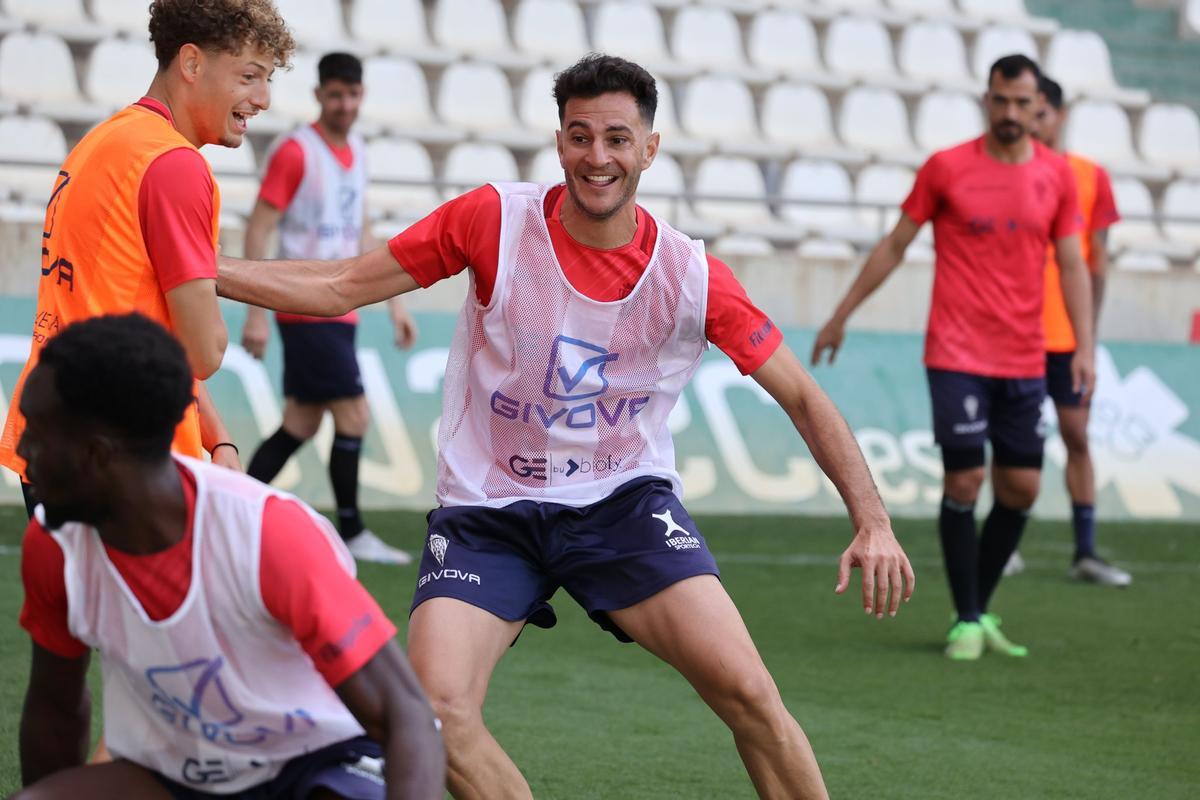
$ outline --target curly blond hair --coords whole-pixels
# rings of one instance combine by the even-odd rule
[[[149,31],[161,70],[171,63],[183,45],[191,43],[205,50],[238,53],[248,44],[271,55],[277,67],[287,68],[296,44],[289,29],[271,0],[153,0],[150,5]]]

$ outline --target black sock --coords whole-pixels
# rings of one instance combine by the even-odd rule
[[[1075,542],[1075,548],[1074,561],[1086,557],[1095,557],[1095,509],[1093,504],[1079,504],[1073,503],[1072,508],[1073,527]]]
[[[979,551],[973,505],[960,504],[944,496],[941,507],[938,525],[945,566],[958,618],[962,621],[978,621],[980,614],[977,586]]]
[[[295,438],[281,427],[273,435],[263,442],[253,456],[247,469],[248,475],[264,483],[270,483],[298,448],[303,444],[303,440]]]
[[[358,476],[363,438],[336,434],[334,438],[329,461],[329,470],[337,511],[339,530],[343,539],[348,540],[360,533],[365,527],[358,510]]]
[[[1012,554],[1017,548],[1027,522],[1029,514],[1028,509],[1014,509],[1003,505],[997,501],[994,505],[984,524],[979,551],[979,576],[978,580],[980,607],[981,611],[986,611],[991,597],[999,582],[1004,568]]]

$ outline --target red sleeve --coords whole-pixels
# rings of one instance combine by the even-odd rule
[[[199,152],[190,148],[181,147],[157,157],[146,171],[139,192],[139,210],[143,237],[151,263],[154,267],[161,290],[165,293],[191,280],[217,278],[216,253],[213,242],[214,187],[207,163]]]
[[[474,275],[478,300],[485,305],[489,302],[495,283],[498,261],[501,207],[499,195],[492,186],[483,186],[449,201],[390,240],[388,246],[398,263],[423,287],[428,287],[440,280],[453,276],[469,266]]]
[[[706,337],[729,357],[743,375],[755,372],[776,350],[782,341],[782,333],[763,312],[755,306],[725,263],[708,255],[709,276],[706,321]]]
[[[940,204],[940,196],[942,191],[940,162],[937,154],[926,161],[918,171],[910,193],[901,206],[901,210],[917,224],[922,225],[932,219]]]
[[[86,654],[89,648],[70,633],[68,625],[68,606],[64,574],[64,555],[59,545],[36,520],[30,520],[23,542],[21,568],[25,597],[19,620],[34,642],[43,648],[63,658],[79,658]]]
[[[1060,182],[1063,188],[1052,227],[1052,239],[1056,240],[1079,233],[1084,224],[1079,209],[1077,188],[1073,172],[1066,158],[1059,158]]]
[[[301,504],[295,501],[270,498],[264,507],[260,564],[260,585],[263,602],[271,616],[290,630],[329,685],[336,687],[356,672],[396,635],[396,629],[364,587],[341,566],[325,534]]]
[[[275,152],[269,162],[257,197],[279,211],[285,211],[292,201],[303,177],[305,165],[303,149],[295,139],[287,139]]]
[[[1119,212],[1116,205],[1110,176],[1104,168],[1096,165],[1096,192],[1091,220],[1092,231],[1106,230],[1121,219]]]

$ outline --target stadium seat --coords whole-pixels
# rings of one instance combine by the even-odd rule
[[[515,158],[507,148],[495,143],[466,142],[454,145],[447,154],[443,168],[444,197],[448,199],[488,182],[511,182],[520,180]]]
[[[976,40],[973,56],[974,74],[981,83],[981,88],[985,87],[990,68],[995,61],[1004,56],[1019,53],[1038,61],[1040,57],[1033,37],[1028,30],[1010,26],[994,26],[983,29]]]
[[[889,6],[895,10],[911,17],[919,16],[931,19],[941,19],[953,17],[957,13],[954,5],[953,0],[889,0]]]
[[[743,53],[741,32],[733,14],[727,9],[709,6],[688,6],[681,9],[676,16],[671,31],[671,51],[678,62],[700,69],[734,75],[750,80],[767,81],[765,73],[757,75],[749,70]]]
[[[899,207],[911,191],[915,175],[912,169],[896,165],[872,164],[862,169],[858,174],[855,185],[855,201],[863,206],[859,211],[863,228],[878,236],[891,230],[899,216]]]
[[[890,160],[913,164],[921,160],[920,154],[916,152],[909,135],[909,126],[906,108],[899,95],[888,89],[872,87],[856,87],[846,94],[841,105],[838,127],[843,141],[846,145]]]
[[[149,16],[149,3],[142,0],[91,0],[90,6],[93,18],[100,23],[120,31],[134,34],[144,37],[148,34]]]
[[[429,40],[425,9],[421,0],[355,0],[350,6],[349,27],[352,36],[364,44],[376,48],[381,48],[388,53],[415,59],[423,63],[438,64],[448,63],[454,59],[455,55],[435,46]]]
[[[551,185],[563,182],[564,174],[556,147],[551,146],[543,148],[535,153],[527,168],[526,179],[531,182],[546,185]]]
[[[659,152],[652,166],[641,174],[637,198],[637,202],[652,213],[665,219],[676,226],[693,215],[684,197],[685,185],[682,170],[678,162],[671,155]],[[562,179],[562,170],[559,166],[559,179]]]
[[[1144,106],[1149,100],[1149,94],[1143,90],[1125,89],[1119,87],[1113,74],[1109,50],[1103,39],[1095,31],[1061,30],[1055,34],[1048,47],[1043,69],[1071,92],[1085,94],[1092,97],[1111,98],[1130,106]]]
[[[592,21],[593,46],[597,51],[620,56],[633,60],[652,72],[670,77],[695,74],[695,69],[678,65],[668,56],[661,15],[652,5],[636,0],[606,0],[597,7]]]
[[[722,236],[712,244],[711,249],[714,254],[723,259],[754,257],[764,257],[774,254],[775,249],[767,238],[761,236],[741,233],[735,233]]]
[[[0,98],[7,102],[6,111],[13,111],[17,103],[34,107],[38,113],[58,120],[76,122],[89,121],[103,115],[104,109],[87,106],[80,95],[73,61],[69,49],[63,40],[52,34],[16,32],[5,36],[0,42]]]
[[[828,73],[820,62],[818,39],[812,23],[807,16],[797,11],[778,9],[766,9],[757,13],[752,20],[748,35],[748,52],[751,60],[758,68],[778,73],[788,78],[800,79],[831,88],[846,88],[849,84],[848,79]]]
[[[557,106],[552,94],[555,71],[547,67],[539,67],[528,72],[522,82],[517,103],[519,120],[525,128],[548,136],[551,141],[559,125]]]
[[[1177,104],[1155,104],[1146,109],[1140,122],[1138,139],[1140,153],[1145,161],[1173,169],[1191,171],[1200,169],[1200,124],[1195,111],[1186,106]]]
[[[787,146],[797,155],[818,158],[829,158],[850,163],[861,163],[866,158],[860,151],[842,146],[834,132],[830,106],[824,93],[814,87],[795,83],[776,83],[766,89],[761,106],[762,129],[765,137],[769,142]]]
[[[361,111],[363,119],[393,133],[431,143],[453,142],[465,138],[465,132],[435,123],[424,73],[418,65],[411,60],[387,57],[377,57],[368,60],[364,66],[364,81],[367,89]]]
[[[95,102],[105,106],[112,110],[136,101],[142,97],[158,67],[158,63],[151,43],[119,38],[111,38],[100,41],[92,52],[85,78],[85,93]]]
[[[825,34],[825,62],[832,72],[846,77],[892,88],[908,93],[915,93],[923,88],[922,83],[899,76],[893,54],[892,41],[885,27],[878,19],[863,17],[844,16],[833,19]]]
[[[1167,242],[1154,218],[1155,210],[1152,196],[1146,185],[1137,179],[1119,177],[1112,180],[1114,198],[1122,219],[1110,229],[1109,245],[1114,250],[1139,250],[1169,253],[1181,258],[1188,256],[1195,249],[1181,242],[1173,243]]]
[[[797,225],[800,230],[827,238],[850,241],[865,241],[873,238],[873,232],[863,228],[851,206],[853,199],[850,177],[842,166],[834,162],[801,160],[790,163],[784,171],[780,193],[784,201],[780,210],[781,216]]]
[[[534,149],[546,143],[546,135],[522,130],[516,121],[512,93],[507,79],[502,71],[495,65],[468,62],[452,64],[442,75],[438,90],[437,109],[440,119],[451,127],[513,147]]]
[[[921,98],[917,108],[914,129],[917,145],[926,154],[955,145],[980,135],[984,130],[984,118],[977,98],[963,93],[938,91],[930,93]]]
[[[361,51],[364,44],[347,39],[340,0],[275,0],[276,7],[280,15],[287,23],[298,45],[319,51],[340,50]]]
[[[1168,185],[1163,195],[1162,201],[1163,229],[1169,239],[1185,243],[1195,248],[1200,248],[1200,180],[1177,180]]]
[[[1150,251],[1131,250],[1123,253],[1116,258],[1115,265],[1118,270],[1133,272],[1167,272],[1170,268],[1170,263],[1167,257],[1161,253]]]
[[[693,138],[684,133],[680,126],[671,84],[662,78],[656,76],[658,99],[654,128],[660,135],[660,149],[681,156],[691,156],[703,154],[712,150],[712,146],[707,142]]]
[[[1034,33],[1048,34],[1058,29],[1058,24],[1055,20],[1031,17],[1023,0],[959,0],[960,11],[967,16],[982,20],[1000,22],[1021,27]]]
[[[60,166],[67,156],[67,145],[61,129],[52,121],[44,117],[11,115],[0,117],[0,186],[4,187],[5,193],[11,192],[30,205],[44,207],[52,191]]]
[[[373,218],[388,214],[408,221],[417,219],[431,212],[439,203],[439,197],[433,185],[435,175],[431,159],[424,147],[412,140],[384,137],[368,141],[366,158],[371,181],[367,193],[368,210]]]
[[[735,232],[785,241],[799,242],[803,234],[793,226],[774,219],[766,200],[766,185],[762,170],[757,163],[747,157],[719,156],[706,157],[697,168],[692,190],[698,198],[710,197],[716,199],[697,199],[694,203],[695,211],[708,220],[732,227]]]
[[[516,9],[513,20],[513,37],[518,48],[528,54],[556,65],[565,65],[573,63],[589,51],[584,18],[579,6],[571,0],[522,0]]]
[[[712,144],[721,152],[753,156],[784,155],[788,148],[763,141],[758,131],[753,98],[747,86],[739,79],[728,77],[702,76],[692,80],[686,89],[681,110],[681,121],[685,130],[693,137]]]
[[[254,206],[259,188],[253,148],[247,141],[238,147],[231,148],[215,144],[204,145],[200,151],[208,161],[220,188],[221,210],[223,214],[248,215]]]
[[[290,129],[299,124],[315,121],[319,113],[319,106],[314,96],[314,90],[318,83],[317,67],[318,57],[312,53],[298,52],[291,57],[292,66],[291,70],[276,70],[271,81],[271,103],[268,111],[260,114],[249,123],[251,131],[278,132]],[[371,102],[373,91],[367,91],[364,98],[364,107]],[[365,65],[367,86],[371,86],[369,63]]]
[[[948,23],[920,21],[907,26],[902,34],[898,51],[899,66],[909,77],[936,85],[966,90],[976,87],[976,83],[968,72],[966,53],[962,38],[958,31]]]
[[[1187,0],[1181,12],[1180,23],[1181,35],[1191,39],[1200,38],[1200,0]]]
[[[89,42],[98,40],[108,34],[106,28],[91,21],[85,11],[82,0],[4,0],[4,10],[13,17],[31,25],[40,31],[51,33],[60,36],[69,41]]]
[[[1116,173],[1142,177],[1163,179],[1168,174],[1167,170],[1140,162],[1134,152],[1129,119],[1125,111],[1113,101],[1081,101],[1072,107],[1065,127],[1064,138],[1066,149],[1094,159]]]
[[[505,66],[529,66],[532,60],[515,52],[508,40],[505,12],[498,0],[440,0],[434,5],[433,30],[435,40],[444,48],[463,56],[483,59]]]

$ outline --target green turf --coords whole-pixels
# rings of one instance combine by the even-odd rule
[[[1069,535],[1065,524],[1033,523],[1023,549],[1031,569],[1003,585],[995,605],[1013,639],[1030,647],[1032,656],[1019,662],[988,654],[978,663],[948,663],[940,654],[949,606],[932,523],[903,521],[896,524],[920,574],[917,596],[895,621],[867,619],[856,597],[834,597],[834,557],[847,538],[845,521],[772,518],[706,518],[699,521],[722,566],[726,585],[744,614],[789,706],[809,734],[834,798],[1195,798],[1200,781],[1200,693],[1197,689],[1200,533],[1195,526],[1101,525],[1099,539],[1136,577],[1127,591],[1077,585],[1064,579]],[[738,798],[754,796],[726,731],[676,674],[634,646],[617,644],[560,594],[556,604],[561,623],[553,631],[528,630],[499,667],[485,711],[494,733],[526,773],[537,798]],[[21,601],[17,547],[21,520],[18,510],[0,509],[0,616],[9,621],[0,637],[0,796],[18,786],[16,734],[27,669],[28,645],[15,621]],[[394,620],[404,620],[416,570],[367,565],[360,574]],[[387,539],[416,549],[424,532],[420,514],[372,514],[368,522]]]

